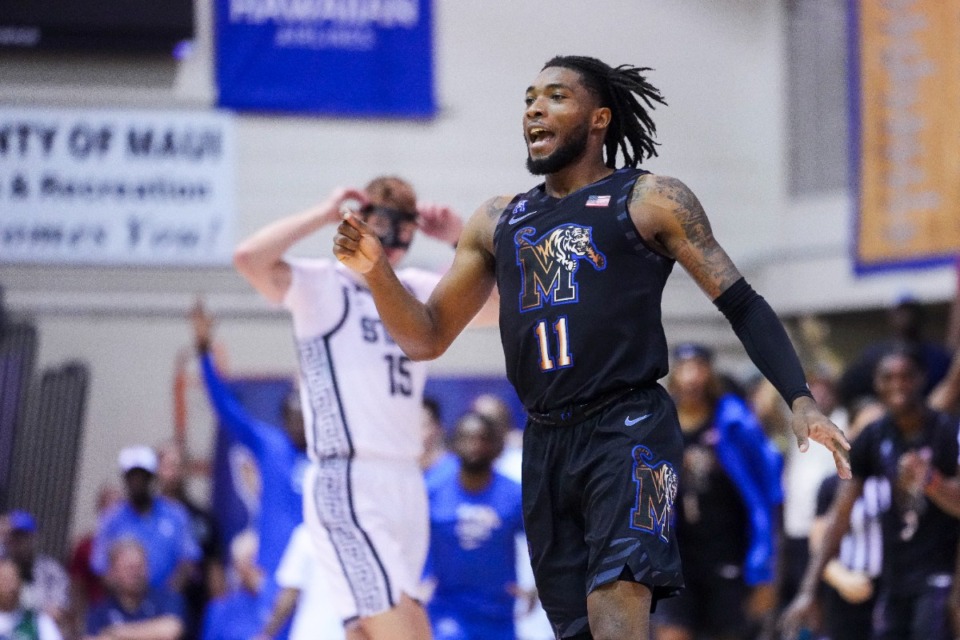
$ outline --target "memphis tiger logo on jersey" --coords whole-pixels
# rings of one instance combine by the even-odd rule
[[[520,298],[521,312],[541,308],[546,298],[554,304],[572,303],[579,300],[575,275],[580,262],[586,260],[597,272],[606,268],[606,256],[598,250],[592,239],[592,228],[567,222],[549,231],[536,240],[530,239],[537,231],[532,227],[525,227],[517,231],[514,236],[517,255],[517,264],[521,266],[523,280]]]
[[[664,541],[668,541],[674,517],[674,505],[678,492],[678,475],[673,466],[663,460],[653,463],[654,456],[650,449],[642,445],[638,445],[633,450],[633,479],[637,486],[637,500],[635,508],[631,510],[631,528],[647,532],[657,536]]]

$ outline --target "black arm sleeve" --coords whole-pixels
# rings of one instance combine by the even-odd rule
[[[798,357],[781,322],[763,297],[757,294],[742,277],[715,299],[714,303],[729,321],[735,333],[743,344],[748,355],[761,372],[774,386],[789,405],[799,396],[812,396],[807,386],[804,373]]]

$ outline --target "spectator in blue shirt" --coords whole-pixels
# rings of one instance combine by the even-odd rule
[[[469,412],[459,420],[453,433],[452,448],[459,461],[459,468],[444,481],[429,485],[431,541],[424,578],[435,586],[428,610],[435,640],[511,640],[515,639],[514,618],[516,587],[516,539],[523,534],[520,484],[494,471],[494,462],[503,450],[503,433],[491,420],[479,414]]]
[[[203,377],[209,396],[222,426],[239,442],[248,448],[256,458],[262,481],[262,495],[269,498],[262,502],[257,531],[259,538],[259,550],[258,563],[269,577],[277,567],[293,530],[302,520],[302,478],[308,464],[302,414],[299,403],[299,395],[294,391],[286,398],[282,407],[283,428],[257,420],[237,400],[224,383],[217,370],[210,352],[212,337],[212,319],[198,303],[192,314],[196,350],[200,358]]]
[[[260,473],[264,496],[255,528],[259,539],[258,565],[264,570],[266,579],[260,596],[272,604],[279,591],[274,575],[293,530],[303,521],[302,482],[304,473],[309,463],[305,451],[306,443],[298,392],[294,391],[286,398],[282,407],[283,421],[282,429],[251,416],[230,391],[220,377],[210,352],[213,320],[199,302],[194,308],[191,316],[197,353],[200,357],[203,378],[211,401],[223,427],[241,444],[248,448],[256,458]],[[284,638],[289,632],[288,627],[278,637]]]
[[[104,575],[108,568],[108,554],[114,543],[121,539],[132,538],[140,542],[146,554],[149,585],[154,588],[165,586],[179,593],[187,580],[197,568],[201,553],[197,542],[193,537],[189,516],[182,505],[154,493],[154,481],[157,468],[157,455],[153,449],[145,446],[134,446],[123,449],[118,455],[127,497],[105,515],[94,538],[90,565],[97,574]]]
[[[249,640],[257,636],[267,620],[270,613],[260,595],[264,580],[264,572],[257,564],[258,538],[256,533],[248,529],[235,536],[230,545],[230,552],[233,574],[236,585],[228,594],[214,600],[209,604],[203,626],[202,640]]]
[[[115,640],[127,638],[149,638],[153,640],[179,640],[184,631],[184,609],[182,599],[178,594],[163,586],[152,588],[149,582],[146,550],[136,539],[127,538],[114,541],[109,550],[109,566],[106,578],[109,594],[106,600],[94,606],[87,615],[87,640]]]

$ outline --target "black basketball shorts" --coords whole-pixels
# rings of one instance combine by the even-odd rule
[[[682,456],[682,440],[674,404],[662,386],[654,385],[634,390],[592,416],[576,424],[546,425],[528,420],[524,433],[522,478],[524,521],[539,598],[550,620],[562,639],[588,631],[586,598],[595,588],[622,579],[650,586],[655,600],[672,595],[683,585],[680,557],[674,529],[674,505]]]

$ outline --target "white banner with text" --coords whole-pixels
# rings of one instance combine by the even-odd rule
[[[0,107],[0,263],[66,264],[211,265],[229,264],[233,241],[235,176],[233,120],[229,113],[214,111],[65,109],[22,107]]]

